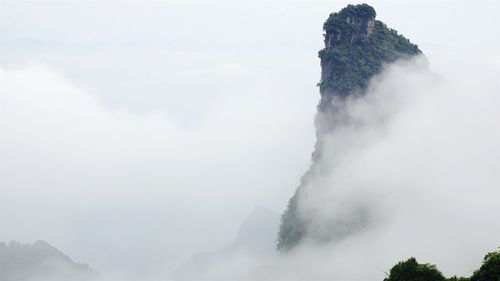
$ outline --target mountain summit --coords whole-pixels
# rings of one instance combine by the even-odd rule
[[[79,281],[101,280],[99,274],[87,265],[76,263],[63,253],[56,248],[44,241],[39,240],[31,244],[23,244],[18,242],[12,241],[8,244],[0,242],[0,280],[5,281],[60,281],[64,280]]]
[[[324,156],[323,148],[326,137],[334,130],[340,122],[347,122],[340,114],[348,100],[364,95],[371,79],[382,70],[384,65],[421,54],[417,45],[413,44],[406,38],[386,26],[383,22],[375,20],[376,14],[374,8],[366,4],[360,5],[349,5],[337,13],[331,13],[323,26],[325,48],[319,51],[322,73],[319,85],[321,98],[317,108],[315,123],[317,140],[312,157],[312,165],[302,178],[300,184],[295,193],[288,203],[287,209],[283,214],[278,236],[278,250],[287,250],[292,248],[300,242],[304,236],[322,241],[329,241],[342,238],[362,227],[366,222],[366,216],[362,213],[354,218],[350,218],[345,221],[331,223],[328,233],[322,233],[320,238],[311,233],[308,219],[301,215],[298,208],[301,191],[306,188],[310,179],[322,169],[320,163]]]

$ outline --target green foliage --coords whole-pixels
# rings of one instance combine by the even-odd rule
[[[297,209],[297,194],[289,200],[288,205],[286,210],[283,214],[281,220],[281,224],[279,229],[277,249],[287,251],[299,243],[303,235],[305,228],[302,221],[298,218]]]
[[[372,7],[366,4],[359,5],[349,5],[337,13],[332,13],[323,25],[325,33],[325,48],[318,53],[321,60],[322,72],[322,81],[318,84],[323,99],[318,106],[318,111],[327,112],[332,103],[325,102],[333,96],[346,96],[356,93],[363,93],[373,76],[380,72],[384,64],[390,63],[402,58],[413,56],[421,53],[417,46],[394,30],[389,28],[383,23],[375,20],[376,12]],[[278,235],[278,250],[287,251],[299,243],[308,230],[308,222],[299,216],[297,208],[298,191],[290,200],[283,216]],[[333,230],[330,236],[340,235]],[[298,190],[305,184],[301,183]]]
[[[474,272],[472,276],[470,277],[470,281],[500,281],[500,251],[495,252],[491,252],[486,255],[480,268]]]
[[[323,49],[318,54],[322,61],[322,65],[326,67],[327,76],[319,85],[322,92],[327,91],[331,91],[341,95],[347,95],[351,92],[356,91],[361,91],[366,89],[371,78],[381,70],[383,64],[392,62],[398,59],[415,55],[421,53],[417,45],[413,44],[407,39],[399,34],[394,30],[389,28],[383,23],[379,21],[375,21],[375,27],[372,36],[366,37],[359,35],[353,42],[341,40],[332,47]],[[356,36],[352,25],[337,17],[327,21],[330,32],[336,32],[347,33]],[[337,24],[338,20],[342,24]]]
[[[400,262],[390,269],[390,273],[388,277],[383,280],[386,281],[418,281],[422,280],[429,281],[446,281],[446,279],[441,272],[437,269],[435,265],[427,264],[419,264],[416,259],[412,257],[406,261]]]
[[[340,31],[345,31],[353,28],[352,25],[347,24],[346,20],[348,17],[353,18],[359,18],[374,19],[376,15],[374,8],[366,4],[362,4],[358,5],[349,5],[341,10],[340,12],[336,13],[332,13],[324,24],[323,28],[327,32],[331,32],[335,30]]]
[[[447,279],[447,281],[469,281],[469,278],[463,277],[458,277],[454,276],[452,277]]]
[[[344,33],[351,33],[356,31],[356,30],[353,25],[347,23],[345,19],[339,17],[337,13],[333,13],[335,14],[331,14],[327,21],[324,23],[323,28],[327,33],[333,33],[338,34],[343,32]]]
[[[468,278],[466,277],[458,277],[454,276],[450,278],[446,279],[438,269],[434,265],[428,264],[419,264],[415,258],[411,258],[404,262],[400,262],[391,268],[389,276],[383,280],[386,281],[415,281],[419,280],[426,281],[500,281],[500,251],[495,252],[491,252],[486,255],[480,268],[474,272],[472,276]]]

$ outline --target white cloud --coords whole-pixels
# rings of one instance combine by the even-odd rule
[[[494,223],[500,208],[497,202],[499,197],[500,169],[500,131],[498,106],[500,105],[499,84],[490,78],[489,68],[478,69],[456,68],[453,73],[442,73],[442,77],[415,66],[415,62],[394,64],[375,80],[365,98],[348,102],[346,116],[354,122],[338,126],[327,141],[319,174],[309,182],[299,198],[300,213],[313,222],[311,238],[321,237],[323,232],[333,233],[351,222],[358,222],[360,210],[368,214],[368,225],[360,230],[329,245],[311,245],[307,237],[297,251],[277,263],[274,271],[263,271],[268,278],[307,279],[313,278],[335,280],[382,280],[385,272],[398,261],[414,256],[420,261],[435,263],[448,276],[456,275],[469,276],[478,268],[484,254],[500,246],[500,227]]]
[[[353,122],[339,124],[328,138],[318,173],[309,180],[299,199],[299,213],[311,222],[311,232],[296,249],[271,260],[265,259],[257,266],[251,256],[234,256],[214,264],[212,268],[200,270],[199,276],[211,280],[382,280],[393,265],[412,256],[424,263],[435,263],[446,276],[469,276],[479,267],[483,257],[487,252],[496,250],[500,243],[500,228],[495,222],[499,213],[500,153],[499,96],[500,85],[491,78],[490,68],[486,67],[470,72],[468,66],[454,69],[452,73],[434,74],[422,65],[421,60],[393,64],[373,81],[371,88],[363,98],[350,100],[345,115]],[[347,224],[358,222],[360,209],[366,213],[368,224],[357,231],[328,243],[315,243],[319,237],[336,232]]]
[[[137,263],[148,254],[153,266],[167,258],[171,267],[197,249],[206,249],[231,240],[239,223],[255,204],[264,203],[277,210],[281,209],[297,179],[287,175],[296,174],[306,167],[313,138],[311,123],[314,104],[303,108],[304,100],[285,93],[272,96],[264,92],[243,96],[239,95],[221,100],[205,117],[200,127],[191,129],[179,128],[162,113],[134,114],[124,110],[108,111],[94,98],[70,83],[61,75],[45,67],[29,66],[15,69],[2,69],[0,73],[0,128],[1,134],[0,145],[2,180],[2,233],[0,240],[18,239],[24,241],[45,239],[83,260],[92,259],[97,267],[124,265],[119,249],[130,254],[128,262]],[[94,256],[96,247],[105,252],[102,259]],[[139,228],[155,233],[140,233]],[[99,241],[87,241],[89,236]]]
[[[178,264],[192,252],[217,248],[232,239],[239,223],[257,203],[281,211],[308,163],[314,136],[312,120],[317,98],[315,84],[319,78],[319,67],[316,51],[322,47],[321,25],[329,13],[342,7],[346,2],[317,1],[207,2],[154,1],[148,2],[98,1],[3,1],[0,13],[0,137],[0,216],[1,240],[17,239],[25,242],[46,239],[79,261],[88,262],[102,271],[127,269],[129,279],[164,266],[168,270]],[[432,68],[449,80],[437,88],[425,75],[405,76],[410,80],[383,80],[381,87],[388,87],[395,93],[404,92],[410,99],[373,100],[359,106],[357,114],[382,115],[389,119],[381,133],[372,123],[363,130],[364,141],[357,142],[361,149],[346,152],[333,180],[359,185],[375,182],[386,187],[376,191],[359,189],[370,194],[361,203],[383,192],[390,193],[375,208],[382,217],[401,201],[396,188],[408,187],[400,192],[420,200],[408,205],[428,204],[433,212],[435,200],[445,197],[450,208],[443,213],[453,227],[463,222],[484,228],[483,209],[467,201],[480,202],[484,205],[495,197],[483,198],[481,192],[471,195],[467,188],[472,185],[491,196],[498,162],[496,115],[498,84],[498,39],[495,21],[498,3],[473,1],[454,3],[373,1],[379,18],[418,44],[429,58]],[[471,232],[461,229],[462,237],[470,237],[471,244],[460,244],[471,259],[449,259],[445,254],[407,250],[436,263],[447,272],[459,272],[476,266],[484,252],[492,248],[486,232]],[[369,239],[354,238],[333,249],[354,261],[361,250],[348,244],[358,242],[360,248],[382,239],[374,252],[385,250],[384,235],[375,235]],[[452,182],[455,192],[445,189],[431,189],[432,198],[418,198],[410,187],[428,188]],[[365,259],[393,264],[390,258],[404,254],[396,251],[384,260],[368,255]],[[353,169],[365,171],[362,177],[349,178]],[[389,216],[403,231],[407,225],[398,224],[399,216]],[[458,238],[442,244],[443,249],[451,248]],[[339,258],[334,255],[324,265],[329,272],[331,263]],[[468,214],[455,211],[462,205],[468,206]],[[349,264],[345,263],[341,273],[350,274]],[[419,170],[423,176],[407,172]]]

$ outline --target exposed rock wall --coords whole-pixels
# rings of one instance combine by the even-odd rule
[[[324,39],[325,47],[319,53],[321,63],[320,98],[315,119],[316,134],[317,140],[312,157],[312,164],[309,170],[303,176],[295,194],[289,201],[287,208],[283,215],[278,237],[278,250],[290,250],[306,236],[312,240],[320,242],[336,241],[343,238],[360,229],[369,222],[369,215],[362,209],[356,214],[349,218],[343,218],[339,221],[326,222],[327,226],[322,226],[323,230],[328,228],[319,235],[311,231],[312,226],[307,217],[300,213],[300,200],[301,191],[305,188],[315,188],[308,185],[311,179],[322,173],[328,173],[329,167],[322,165],[324,158],[323,148],[327,137],[337,126],[341,122],[347,122],[342,117],[341,113],[347,100],[363,96],[372,77],[381,71],[383,65],[400,59],[422,54],[419,49],[407,39],[388,27],[382,22],[375,20],[376,12],[372,7],[366,4],[360,5],[349,5],[337,13],[332,13],[324,24]]]

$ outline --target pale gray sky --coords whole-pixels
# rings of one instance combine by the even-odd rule
[[[46,1],[3,1],[0,14],[1,50],[0,62],[6,65],[21,63],[43,63],[61,71],[74,83],[99,97],[106,106],[126,108],[133,111],[163,110],[175,119],[188,124],[197,123],[209,106],[228,95],[234,95],[248,77],[260,76],[266,78],[300,72],[303,85],[311,85],[318,75],[316,52],[321,48],[322,23],[329,13],[346,5],[350,1]],[[418,44],[431,61],[453,56],[460,56],[463,52],[474,53],[484,60],[498,60],[499,39],[496,13],[500,8],[500,2],[494,1],[367,1],[376,8],[379,18]],[[291,72],[283,73],[281,69],[293,67]],[[198,100],[188,105],[183,100]]]

